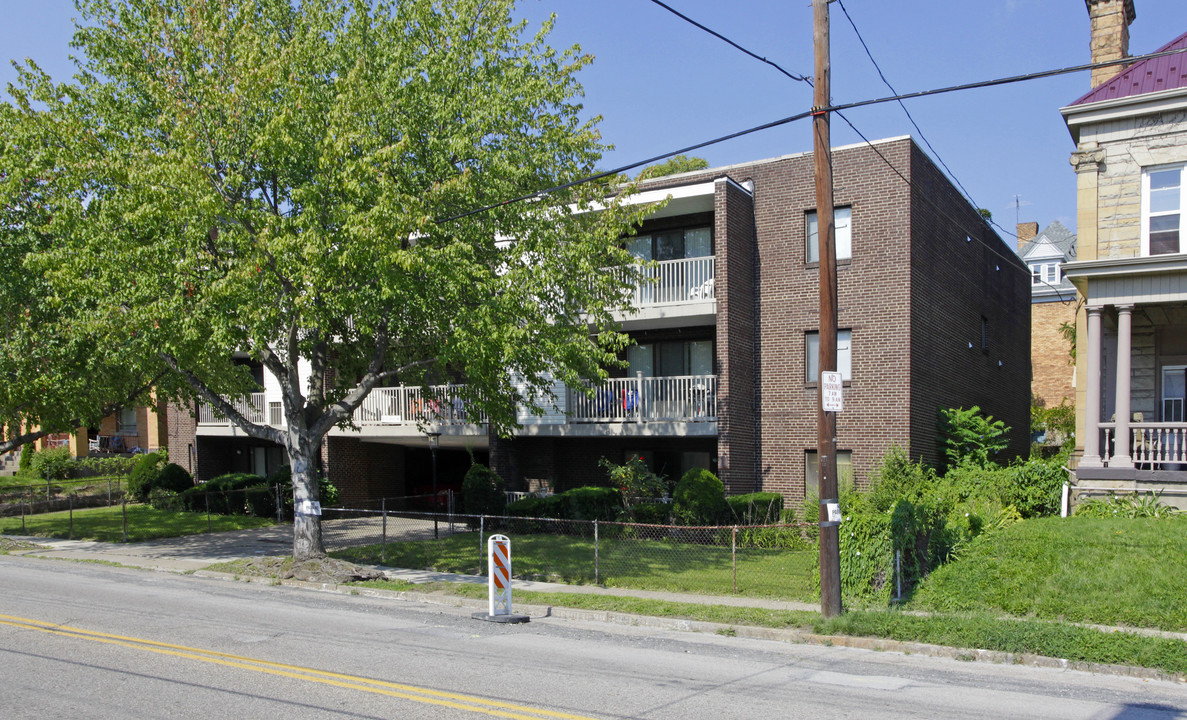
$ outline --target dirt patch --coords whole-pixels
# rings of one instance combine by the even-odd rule
[[[259,557],[247,561],[241,573],[248,575],[292,579],[311,582],[342,584],[370,580],[379,580],[387,578],[383,572],[346,561],[327,557],[310,559],[295,564],[291,557]]]
[[[44,547],[30,542],[0,537],[0,554],[6,554],[10,552],[19,551],[43,549]]]

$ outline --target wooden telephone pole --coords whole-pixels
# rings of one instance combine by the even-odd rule
[[[837,289],[834,206],[829,113],[822,109],[831,106],[830,78],[829,0],[813,0],[815,73],[813,123],[817,226],[818,230],[820,303],[818,372],[837,371]],[[819,468],[819,542],[821,589],[821,612],[824,617],[834,617],[842,613],[839,557],[839,513],[836,450],[836,412],[824,410],[824,384],[822,376],[818,374],[817,456]]]

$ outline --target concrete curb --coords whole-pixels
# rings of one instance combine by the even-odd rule
[[[961,648],[870,637],[819,635],[795,629],[732,625],[684,619],[637,615],[625,613],[525,604],[516,604],[516,610],[535,619],[554,619],[590,622],[673,631],[725,635],[750,639],[919,655],[963,661],[1021,665],[1183,683],[1187,683],[1187,674],[1173,674],[1145,667],[1075,661],[1032,654]],[[466,609],[485,609],[488,602],[464,597],[413,591],[401,591],[284,579],[237,575],[211,571],[198,571],[190,574],[198,577],[287,587],[339,594]]]

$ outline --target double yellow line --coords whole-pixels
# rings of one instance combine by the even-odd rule
[[[291,665],[242,656],[124,636],[98,632],[25,618],[0,614],[0,624],[13,627],[188,659],[277,676],[403,699],[422,703],[517,720],[540,720],[545,717],[563,720],[594,720],[586,716],[558,712],[432,689]]]

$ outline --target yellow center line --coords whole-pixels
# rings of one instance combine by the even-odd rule
[[[556,718],[564,720],[595,720],[590,717],[559,712],[415,686],[326,671],[243,656],[125,636],[104,633],[14,616],[0,614],[0,625],[4,625],[172,656],[283,677],[312,682],[500,717],[522,720],[539,720],[543,718]]]

